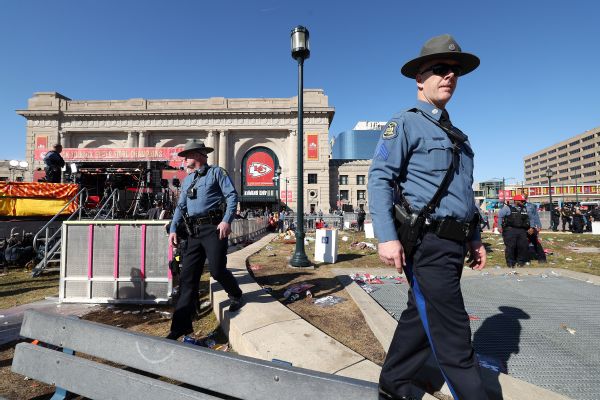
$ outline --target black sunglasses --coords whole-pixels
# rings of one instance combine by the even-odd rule
[[[458,65],[451,65],[444,63],[440,63],[429,67],[426,69],[420,72],[422,74],[428,71],[432,71],[433,74],[440,76],[446,76],[451,70],[455,76],[460,76],[462,73],[462,68]]]

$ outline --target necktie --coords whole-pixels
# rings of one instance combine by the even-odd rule
[[[445,110],[444,109],[440,117],[439,123],[446,128],[450,129],[452,128],[452,124],[450,120],[448,112]]]

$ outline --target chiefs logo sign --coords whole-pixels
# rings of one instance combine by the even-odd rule
[[[275,186],[273,179],[274,178],[275,162],[272,155],[266,151],[258,150],[248,156],[245,162],[245,184],[249,187],[271,187]]]
[[[270,166],[259,162],[254,162],[249,165],[248,171],[248,175],[253,177],[254,178],[258,178],[266,175],[273,170]]]

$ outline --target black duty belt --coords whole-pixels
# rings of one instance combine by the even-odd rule
[[[222,221],[223,215],[223,211],[217,210],[219,211],[211,211],[207,216],[191,217],[189,218],[191,225],[206,225],[208,224],[213,225],[218,225]]]
[[[446,217],[446,218],[432,220],[430,224],[426,224],[424,228],[426,232],[432,232],[441,238],[455,241],[464,242],[472,235],[475,229],[477,229],[478,221],[462,222],[455,219]]]

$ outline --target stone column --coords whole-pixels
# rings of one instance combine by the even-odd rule
[[[227,170],[228,163],[227,154],[227,147],[228,143],[227,136],[227,131],[225,130],[220,130],[219,147],[219,151],[218,160],[219,166]]]
[[[215,133],[213,130],[209,130],[208,133],[207,138],[207,142],[205,145],[214,149],[216,150],[208,154],[208,164],[211,165],[215,165],[217,161],[216,156],[217,156],[216,141]]]
[[[288,187],[288,191],[292,191],[293,197],[292,195],[293,200],[289,202],[293,206],[294,211],[296,206],[297,190],[297,144],[297,131],[292,129],[293,130],[289,130],[288,143],[288,153],[286,159],[285,169],[287,176],[289,179]]]
[[[69,141],[69,136],[68,132],[62,131],[64,130],[59,130],[59,142],[62,146],[64,148],[68,148],[70,144]]]
[[[127,134],[127,147],[130,148],[136,147],[137,137],[137,132],[132,131],[128,131]]]
[[[144,131],[139,131],[138,134],[138,147],[142,148],[147,147],[147,139],[146,132]]]

